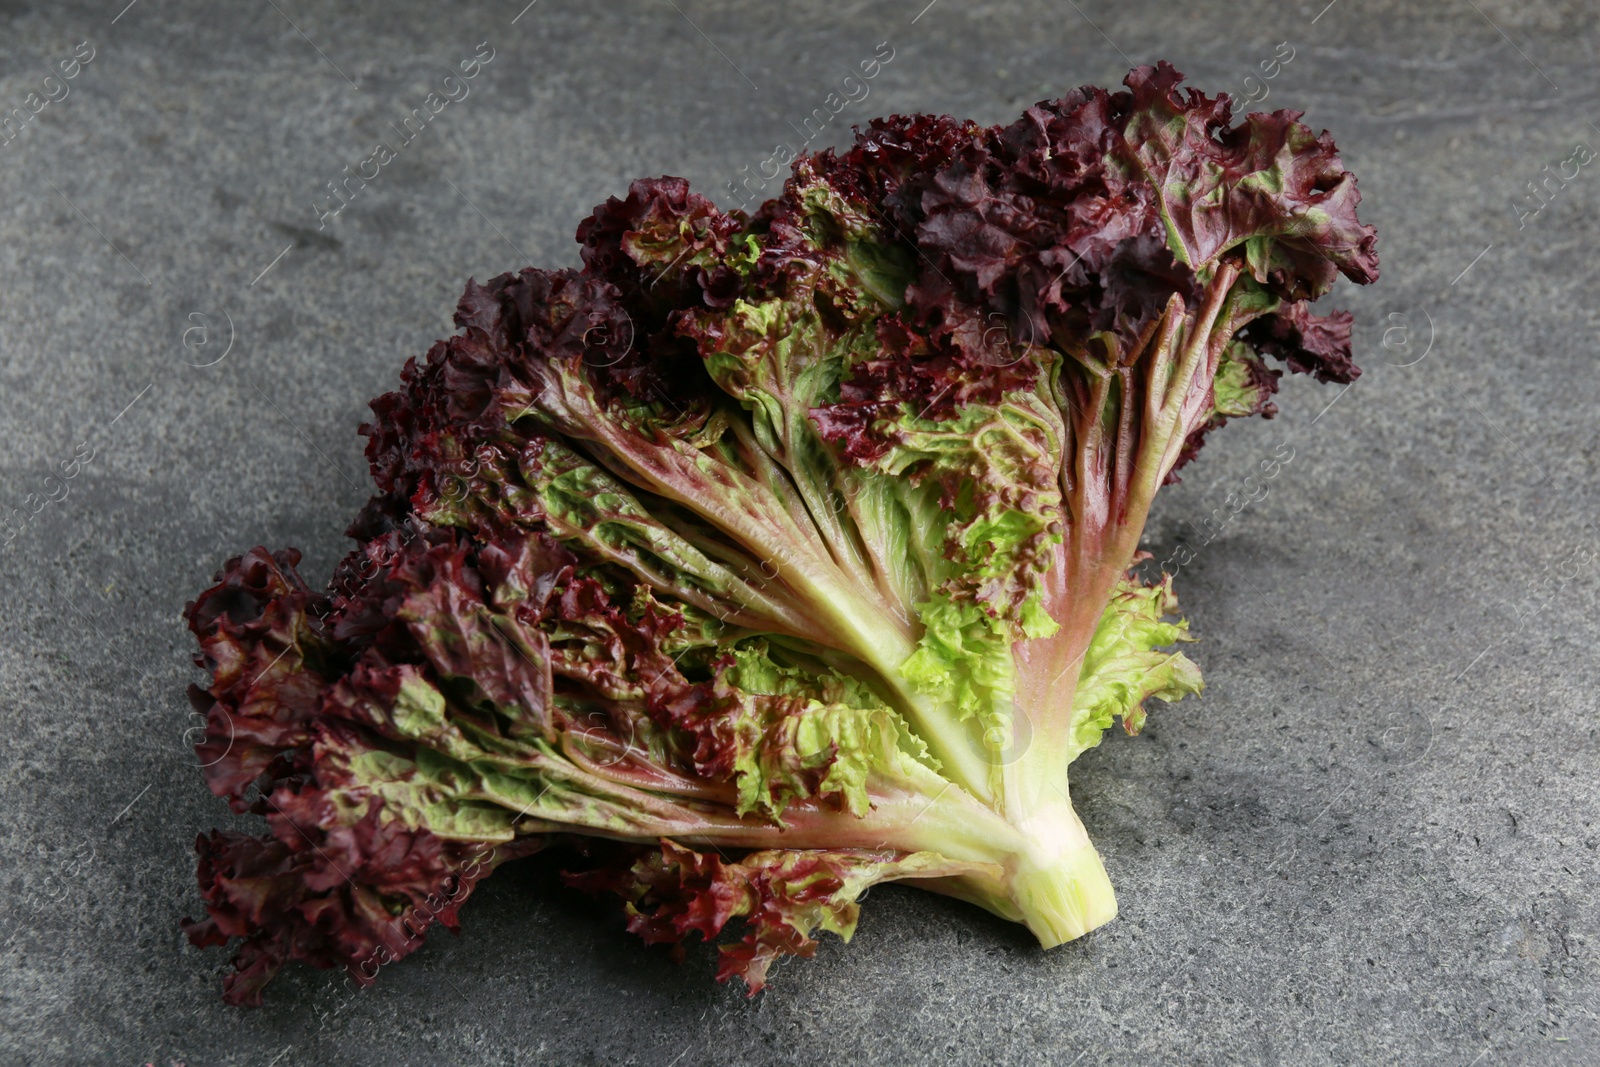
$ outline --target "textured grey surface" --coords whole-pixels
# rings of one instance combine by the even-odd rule
[[[524,2],[347,6],[307,0],[115,3],[0,4],[0,106],[15,108],[85,39],[96,56],[0,155],[0,506],[19,509],[84,442],[95,456],[0,552],[0,893],[0,1062],[34,1064],[824,1063],[1589,1064],[1600,1062],[1598,647],[1596,220],[1600,166],[1588,167],[1520,230],[1514,203],[1579,141],[1599,146],[1593,5],[1483,0],[1434,4],[1080,3],[626,3]],[[1263,456],[1293,448],[1267,496],[1228,520],[1177,579],[1210,686],[1203,700],[1156,708],[1143,738],[1114,737],[1075,765],[1073,793],[1121,893],[1118,922],[1046,955],[1016,929],[958,903],[891,886],[871,894],[856,941],[783,966],[758,1000],[712,983],[708,949],[679,968],[626,935],[615,911],[557,888],[537,859],[499,872],[468,906],[462,937],[443,935],[353,999],[331,974],[295,969],[272,984],[264,1010],[225,1009],[217,995],[226,953],[188,948],[176,923],[199,908],[190,846],[197,831],[231,820],[204,788],[185,743],[190,645],[178,612],[226,556],[255,544],[300,546],[319,577],[346,548],[339,532],[367,494],[356,424],[405,359],[442,334],[465,277],[575,261],[574,223],[633,176],[678,173],[707,190],[762,160],[882,40],[895,57],[839,126],[892,110],[938,110],[999,122],[1034,100],[1166,56],[1203,88],[1245,91],[1250,68],[1288,41],[1295,58],[1265,87],[1335,133],[1381,235],[1384,280],[1340,298],[1356,312],[1364,377],[1351,390],[1289,382],[1278,420],[1229,428],[1159,505],[1147,541],[1159,557],[1187,540]],[[320,233],[312,204],[483,40],[496,55],[458,101]]]

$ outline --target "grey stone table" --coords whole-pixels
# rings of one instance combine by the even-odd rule
[[[1594,5],[1487,0],[1411,3],[898,0],[888,3],[510,0],[464,4],[105,0],[0,6],[0,110],[20,109],[0,146],[0,506],[31,510],[0,553],[0,888],[0,1063],[129,1065],[891,1063],[1600,1064],[1598,639],[1597,263],[1600,167],[1530,190],[1583,145],[1600,145]],[[714,983],[704,947],[680,968],[623,932],[616,909],[562,890],[536,858],[498,873],[469,905],[461,937],[443,934],[354,999],[326,972],[288,971],[256,1011],[224,1008],[217,995],[226,953],[188,948],[176,923],[199,909],[191,848],[197,831],[235,821],[204,788],[186,744],[190,643],[178,613],[225,557],[255,544],[300,546],[319,577],[346,548],[339,532],[368,493],[356,425],[405,360],[445,333],[461,284],[525,264],[575,264],[574,223],[633,176],[679,173],[731,205],[725,182],[751,172],[879,45],[893,58],[812,147],[881,112],[931,109],[996,122],[1079,83],[1115,84],[1131,64],[1168,57],[1197,84],[1302,109],[1335,132],[1381,236],[1382,282],[1341,296],[1355,312],[1363,377],[1350,390],[1287,382],[1280,418],[1230,429],[1159,503],[1147,545],[1196,550],[1177,580],[1210,685],[1203,699],[1155,709],[1144,737],[1113,737],[1075,766],[1075,797],[1121,892],[1122,918],[1084,940],[1044,954],[1019,930],[951,901],[892,887],[871,894],[857,939],[784,964],[759,999]],[[398,131],[452,66],[488,54],[465,98],[448,101],[341,211],[327,188]],[[1260,458],[1288,454],[1267,495],[1235,515],[1226,502]],[[60,496],[32,515],[29,494]]]

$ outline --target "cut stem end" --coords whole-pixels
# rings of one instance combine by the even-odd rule
[[[1059,854],[1044,861],[1025,859],[1012,876],[1012,898],[1022,913],[1022,919],[1046,949],[1075,939],[1112,920],[1118,914],[1115,894],[1098,853],[1092,845],[1085,845],[1067,854]]]

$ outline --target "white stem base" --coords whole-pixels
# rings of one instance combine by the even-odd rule
[[[1023,920],[1046,950],[1077,938],[1114,919],[1118,911],[1115,895],[1100,857],[1092,845],[1086,844],[1072,852],[1051,857],[1026,857],[1012,875],[1011,898],[1022,913]]]

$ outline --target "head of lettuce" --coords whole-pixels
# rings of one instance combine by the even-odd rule
[[[1227,419],[1272,412],[1280,362],[1325,381],[1352,381],[1349,314],[1308,311],[1341,274],[1360,284],[1376,279],[1375,239],[1332,142],[1284,111],[1232,120],[1229,100],[1184,90],[1167,64],[1133,70],[1119,92],[1084,87],[995,128],[925,114],[872,121],[846,150],[799,158],[782,192],[751,215],[723,212],[675,178],[640,180],[580,224],[583,270],[526,270],[467,287],[455,317],[461,331],[404,368],[401,389],[375,400],[367,450],[378,492],[348,531],[358,544],[321,593],[296,574],[297,552],[255,550],[233,560],[187,610],[210,682],[191,696],[209,724],[199,752],[211,790],[269,825],[262,837],[216,831],[198,840],[205,918],[185,924],[196,945],[240,941],[225,995],[248,1004],[287,961],[344,967],[361,984],[416,947],[435,921],[453,927],[472,887],[503,861],[562,843],[572,885],[624,898],[629,926],[651,943],[743,932],[721,949],[722,971],[758,990],[778,954],[811,955],[819,929],[850,936],[867,886],[908,880],[1025,924],[1047,948],[1082,935],[1116,914],[1108,876],[1069,799],[1068,766],[1117,721],[1136,733],[1152,696],[1169,702],[1201,689],[1169,580],[1132,574],[1151,497]]]

